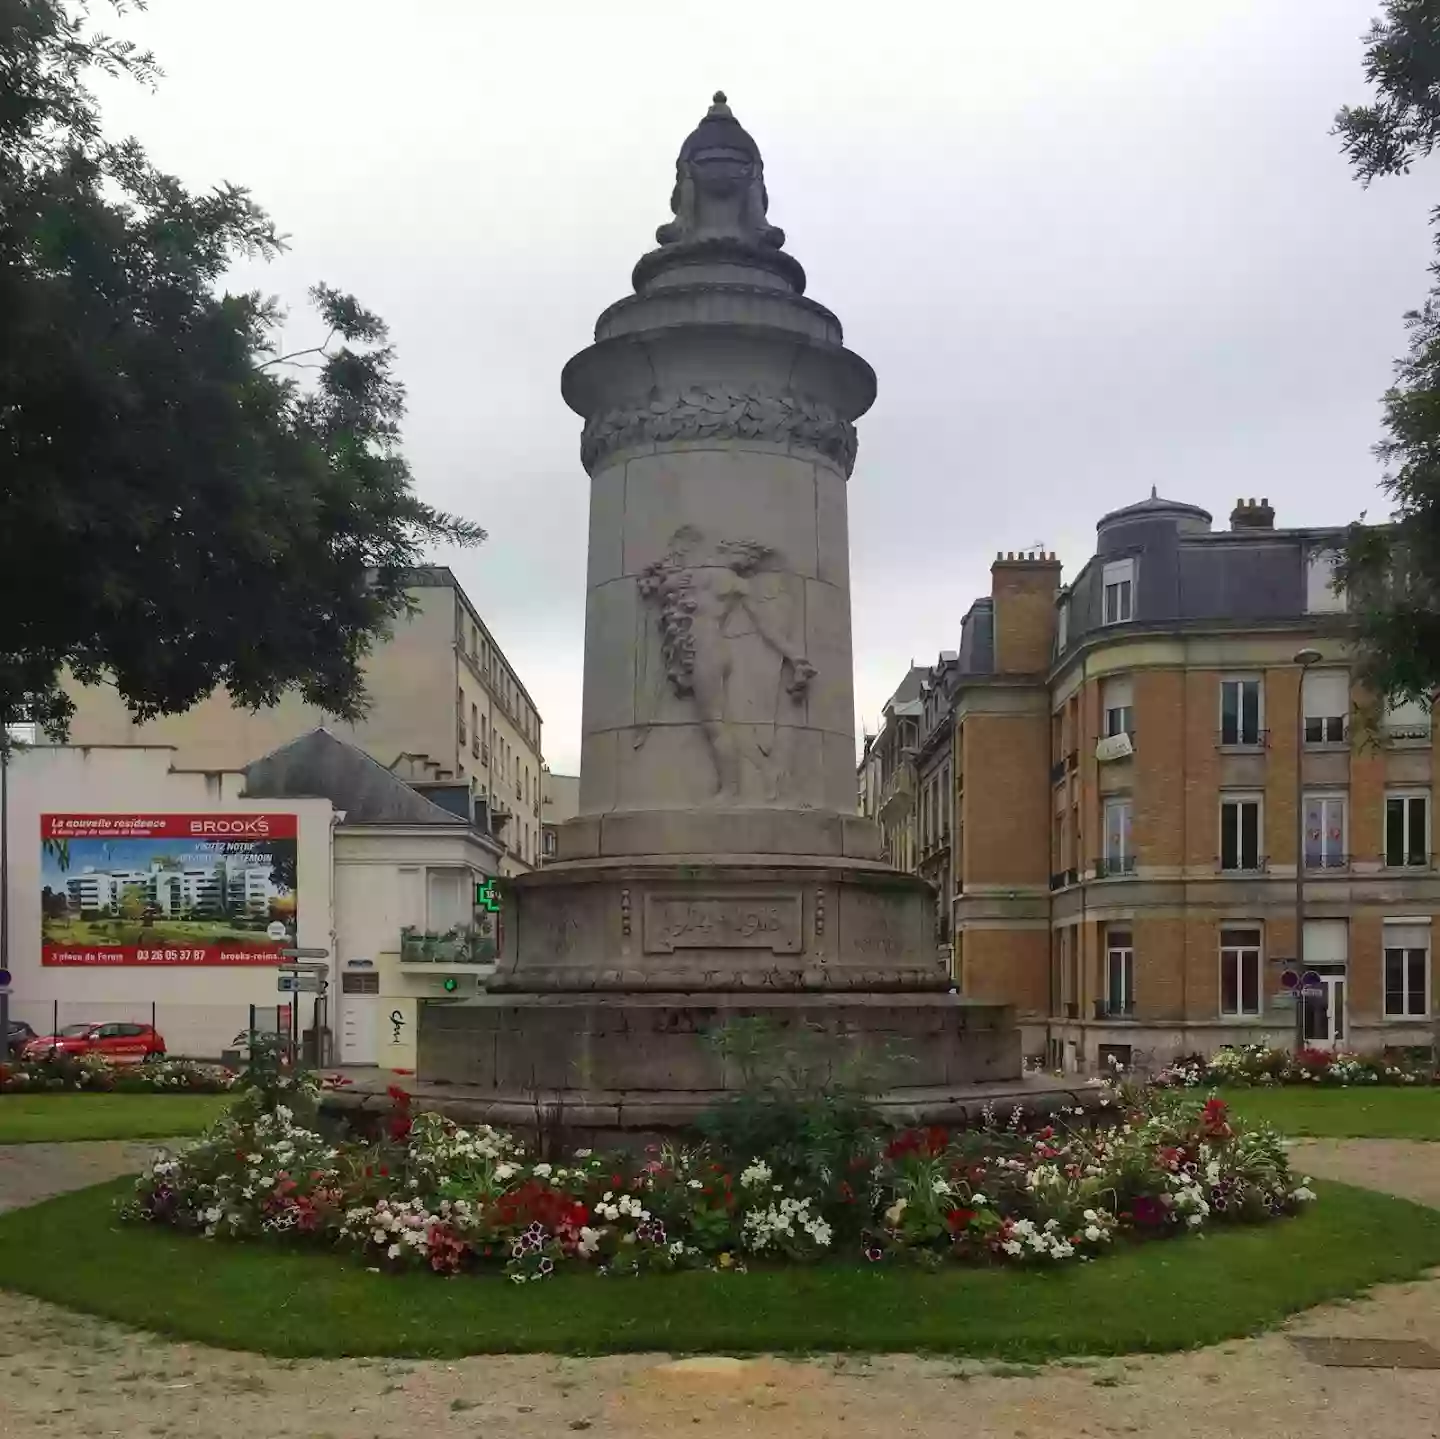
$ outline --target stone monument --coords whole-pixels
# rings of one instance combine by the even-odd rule
[[[735,1080],[695,1036],[736,1014],[765,1014],[782,1023],[900,1041],[915,1060],[908,1084],[931,1088],[1019,1076],[1021,1043],[1008,1010],[958,999],[936,948],[930,886],[881,862],[879,828],[857,814],[846,485],[857,457],[855,424],[876,398],[874,371],[844,344],[840,320],[805,294],[805,273],[771,220],[759,148],[719,94],[679,153],[669,220],[633,269],[633,291],[599,316],[594,342],[565,365],[561,393],[584,421],[580,457],[591,478],[579,816],[559,828],[557,861],[513,882],[498,970],[487,994],[463,1004],[423,1007],[418,1074],[505,1098],[551,1091],[594,1106],[614,1102],[677,1116]]]

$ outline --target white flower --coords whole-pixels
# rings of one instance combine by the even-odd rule
[[[988,1202],[987,1197],[980,1193],[975,1193],[971,1195],[971,1203],[976,1206],[985,1206]]]
[[[541,1163],[533,1166],[532,1173],[535,1177],[545,1178],[550,1176],[552,1172],[552,1166],[547,1163]]]
[[[387,1231],[383,1228],[377,1227],[372,1232],[372,1237],[375,1243],[379,1244],[383,1244],[388,1237]]]
[[[493,1173],[495,1180],[499,1182],[503,1182],[511,1178],[516,1173],[516,1169],[514,1165],[503,1162],[495,1166]]]
[[[693,1190],[698,1190],[703,1188],[703,1184],[701,1180],[697,1178],[693,1178],[688,1181],[688,1187]]]
[[[1092,1223],[1083,1231],[1085,1239],[1091,1243],[1098,1242],[1102,1237],[1102,1231]]]
[[[935,1194],[943,1196],[948,1195],[952,1192],[951,1186],[947,1180],[942,1177],[934,1180],[932,1188]]]
[[[393,1243],[387,1247],[387,1255],[392,1259],[398,1258],[402,1252],[400,1243]]]
[[[758,1187],[770,1181],[772,1177],[772,1169],[760,1159],[756,1159],[743,1170],[739,1176],[742,1187]]]
[[[1304,1183],[1293,1191],[1291,1195],[1292,1199],[1298,1202],[1305,1202],[1314,1201],[1317,1197],[1315,1192]]]
[[[885,1217],[888,1224],[892,1227],[898,1226],[902,1219],[903,1214],[908,1204],[908,1200],[902,1197],[885,1211]]]
[[[593,1154],[593,1150],[588,1148],[581,1148],[574,1151],[574,1157],[578,1159],[587,1159]]]
[[[1083,1218],[1087,1224],[1094,1225],[1097,1221],[1098,1217],[1097,1212],[1093,1209],[1086,1209],[1083,1213]]]

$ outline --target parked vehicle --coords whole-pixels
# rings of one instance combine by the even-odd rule
[[[9,1055],[17,1057],[23,1054],[26,1045],[37,1037],[30,1024],[20,1020],[10,1019],[6,1041],[6,1050]]]
[[[94,1053],[116,1062],[136,1062],[163,1057],[166,1051],[164,1039],[151,1025],[113,1022],[103,1024],[83,1023],[64,1026],[56,1035],[34,1037],[23,1047],[22,1056],[31,1060],[44,1059],[53,1053],[74,1057]]]

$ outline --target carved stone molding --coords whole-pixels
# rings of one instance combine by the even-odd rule
[[[632,445],[678,441],[749,439],[806,446],[837,463],[848,478],[855,462],[857,443],[855,428],[828,405],[799,396],[773,393],[756,386],[742,391],[718,387],[692,387],[684,391],[658,394],[647,403],[614,409],[588,419],[582,434],[581,457],[586,470],[592,470],[613,451]]]

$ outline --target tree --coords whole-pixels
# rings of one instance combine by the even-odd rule
[[[158,73],[151,55],[90,29],[86,0],[5,0],[0,27],[0,643],[0,719],[24,715],[61,740],[74,708],[60,686],[67,667],[80,681],[111,680],[138,719],[185,710],[223,684],[238,704],[266,706],[290,688],[337,717],[363,712],[362,664],[373,643],[410,607],[406,582],[428,543],[478,544],[484,530],[421,502],[398,443],[404,401],[384,323],[351,297],[319,283],[310,291],[325,337],[302,352],[279,353],[280,308],[258,293],[226,293],[221,278],[240,255],[274,256],[283,247],[270,220],[242,188],[226,183],[200,195],[155,168],[135,141],[106,141],[86,78],[97,70],[151,84]]]
[[[1395,364],[1395,380],[1382,401],[1385,437],[1374,450],[1386,467],[1383,487],[1396,506],[1388,527],[1352,525],[1336,576],[1355,599],[1361,674],[1375,693],[1394,699],[1440,700],[1440,263],[1429,266],[1435,282],[1420,308],[1406,314],[1409,352]],[[1359,180],[1367,187],[1377,176],[1407,173],[1415,161],[1429,156],[1440,141],[1440,0],[1387,0],[1365,38],[1363,73],[1376,92],[1372,104],[1340,109],[1335,130]]]

